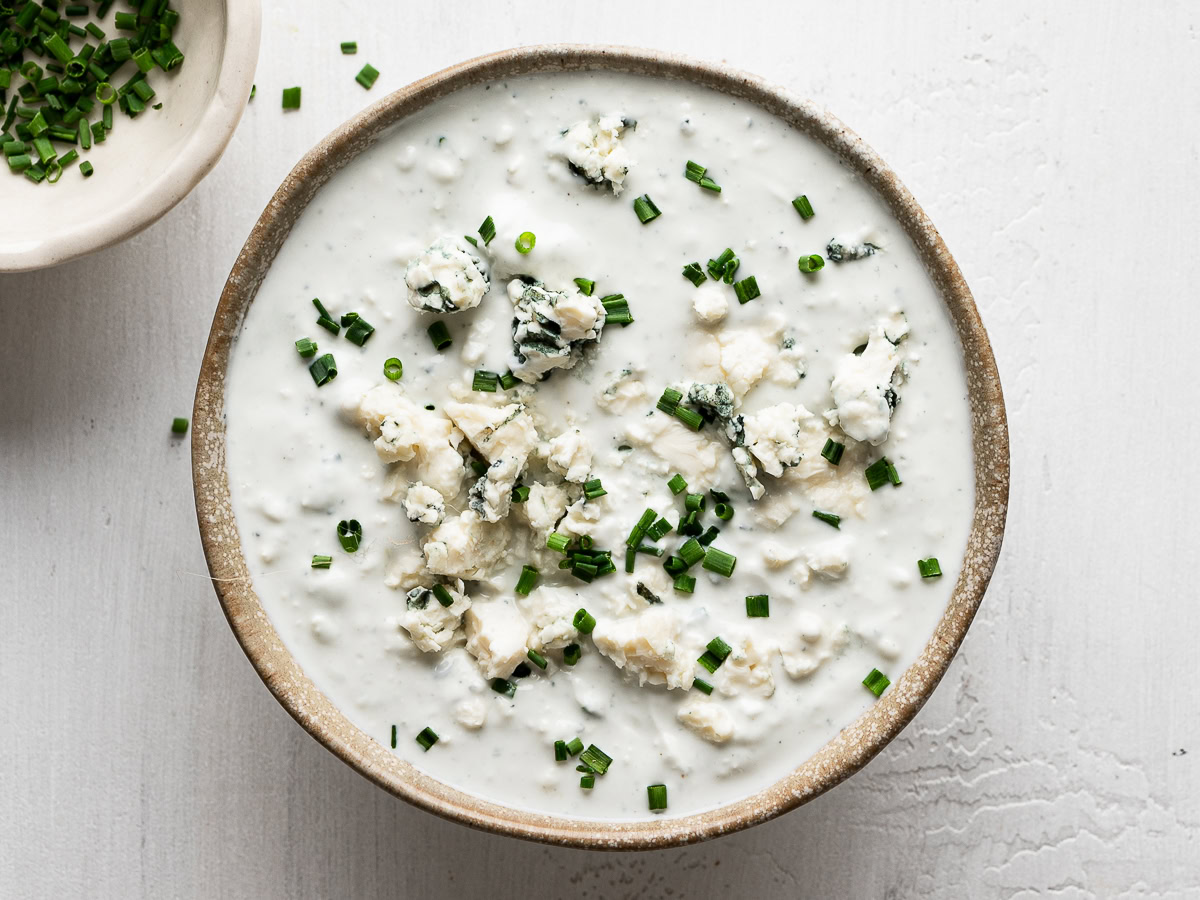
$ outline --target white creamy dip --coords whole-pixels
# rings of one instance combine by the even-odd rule
[[[364,731],[416,766],[448,784],[501,804],[570,817],[622,820],[697,812],[734,801],[777,781],[877,701],[862,681],[875,668],[896,680],[922,649],[948,601],[966,546],[974,495],[969,411],[961,351],[939,296],[905,235],[879,198],[827,150],[758,108],[691,84],[603,72],[521,78],[462,91],[401,123],[318,192],[283,247],[249,311],[232,353],[227,380],[227,461],[233,504],[255,589],[283,640],[316,685]],[[737,557],[732,578],[693,564],[694,593],[677,592],[659,557],[637,553],[634,574],[625,574],[625,540],[647,507],[678,527],[687,491],[707,495],[701,525],[721,529],[711,546]],[[544,546],[551,532],[611,550],[618,571],[585,583],[557,566],[564,556]],[[719,256],[727,246],[741,260],[734,280],[754,276],[761,296],[740,304],[734,287],[709,278],[697,288],[680,271]],[[704,397],[741,417],[692,429],[655,406],[666,387],[678,388],[690,410]],[[580,788],[579,758],[555,761],[554,741],[578,738],[613,758],[592,789]],[[335,319],[356,312],[376,329],[361,347],[316,325],[315,296]],[[863,469],[886,455],[903,481],[870,490]],[[475,369],[520,376],[510,390],[472,391]],[[733,649],[712,675],[695,662],[717,636]],[[600,298],[622,293],[635,323],[606,322]],[[797,270],[797,258],[820,253],[836,238],[835,261],[808,275]],[[336,357],[337,378],[317,387],[308,366],[327,352]],[[339,546],[338,522],[361,522],[362,545],[352,554]],[[706,167],[720,194],[683,177],[688,159]],[[541,570],[539,585],[526,597],[514,592],[524,564]],[[454,344],[437,353],[425,330],[441,320]],[[642,225],[632,203],[647,194],[662,214]],[[747,617],[746,596],[768,595],[769,618]],[[647,786],[668,787],[666,812],[648,810]],[[729,494],[733,518],[717,519],[710,488]],[[937,556],[944,575],[921,579],[916,561]],[[836,468],[820,454],[828,438],[846,445]],[[514,355],[513,326],[543,349]],[[580,340],[559,352],[545,344],[547,331]],[[674,555],[684,539],[674,530],[653,544]],[[293,342],[306,337],[320,345],[315,358],[301,358]],[[572,625],[580,607],[597,620],[590,635]],[[530,275],[557,299],[528,291],[515,275]],[[497,234],[486,248],[476,230],[491,215]],[[399,382],[383,377],[389,356],[404,362]],[[790,202],[803,193],[816,212],[804,220]],[[449,606],[415,591],[442,583]],[[513,698],[492,690],[489,678],[512,679]],[[584,483],[596,478],[607,494],[584,500]],[[428,751],[415,738],[427,726],[440,738]],[[537,235],[527,255],[513,246],[523,231]],[[812,516],[814,509],[842,517],[838,529]],[[689,483],[678,497],[667,486],[677,472]],[[567,645],[579,644],[581,661],[564,665]],[[595,280],[592,296],[577,290],[574,278]],[[514,483],[531,489],[525,502],[512,502]],[[544,671],[527,661],[530,648],[548,661]],[[328,569],[311,567],[312,555],[332,556]]]

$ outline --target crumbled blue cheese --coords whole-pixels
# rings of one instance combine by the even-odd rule
[[[704,740],[717,744],[728,743],[734,736],[734,717],[717,701],[698,692],[678,708],[676,715],[677,720]]]
[[[501,525],[491,525],[483,521],[475,510],[466,510],[455,517],[447,519],[427,536],[422,548],[425,558],[427,570],[431,573],[470,580],[486,577],[501,560],[509,542],[508,530]]]
[[[414,645],[423,652],[439,652],[454,644],[459,637],[458,630],[463,615],[472,605],[466,594],[463,582],[460,580],[446,586],[453,600],[451,606],[445,607],[433,597],[429,588],[417,587],[408,592],[405,612],[398,619],[397,624],[407,632]]]
[[[445,413],[489,464],[487,472],[477,480],[470,490],[469,504],[485,521],[496,522],[508,515],[512,490],[525,467],[528,457],[537,445],[538,437],[532,419],[522,404],[514,403],[501,406],[492,406],[482,403],[448,402],[444,407]]]
[[[539,546],[544,544],[546,538],[564,516],[570,501],[569,494],[562,485],[534,482],[527,485],[529,489],[528,498],[519,507],[530,527],[537,537]]]
[[[693,489],[704,490],[716,486],[721,457],[725,454],[723,446],[704,437],[702,433],[693,432],[672,416],[656,412],[630,421],[625,430],[625,437],[632,446],[646,450],[663,461],[661,472],[681,473]]]
[[[619,372],[607,374],[607,385],[596,396],[596,404],[602,409],[615,414],[623,414],[645,403],[648,396],[647,390],[640,378],[641,372],[632,368],[626,368]]]
[[[489,280],[480,260],[462,237],[442,236],[406,265],[405,280],[408,290],[408,303],[415,309],[443,313],[453,313],[477,307],[489,289]]]
[[[840,426],[843,432],[853,439],[876,445],[882,444],[888,436],[892,414],[898,399],[895,388],[901,357],[896,345],[908,333],[907,323],[900,317],[881,321],[870,335],[866,346],[859,355],[847,354],[839,360],[830,386],[834,408],[825,414],[830,423]]]
[[[550,290],[539,282],[517,278],[508,283],[508,294],[514,305],[513,332],[514,355],[509,367],[515,376],[528,383],[535,383],[543,379],[551,370],[559,368],[570,369],[579,362],[586,344],[599,340],[604,325],[605,311],[598,297],[585,295],[576,290],[571,292]]]
[[[534,649],[559,649],[579,640],[579,635],[573,623],[573,617],[581,602],[579,594],[575,589],[548,585],[539,585],[526,598],[518,598],[518,602],[531,629],[528,645]]]
[[[829,260],[835,263],[863,259],[873,255],[882,249],[882,243],[874,230],[870,228],[864,228],[855,233],[831,238],[826,246],[826,255]]]
[[[530,631],[529,626],[519,609],[510,601],[506,599],[473,604],[466,613],[465,620],[467,640],[466,649],[477,661],[485,678],[506,678],[512,674],[513,670],[527,658],[528,642]]]
[[[782,403],[761,410],[754,414],[741,416],[745,447],[750,451],[766,473],[776,477],[782,476],[784,469],[798,465],[803,456],[804,439],[802,435],[805,423],[815,417],[802,405]]]
[[[406,463],[415,475],[414,479],[432,488],[444,497],[453,497],[459,492],[464,475],[462,456],[458,449],[464,435],[440,412],[426,410],[409,400],[398,385],[389,383],[377,386],[367,391],[350,411],[351,415],[373,437],[377,454],[384,463]]]
[[[592,464],[592,452],[587,440],[579,429],[569,429],[551,440],[546,446],[546,460],[548,468],[569,482],[582,483],[587,480]]]
[[[718,324],[727,317],[729,305],[727,296],[728,289],[722,287],[718,282],[708,281],[700,285],[694,293],[692,303],[694,313],[697,320],[706,325]]]
[[[619,113],[601,116],[594,120],[577,122],[562,133],[558,151],[566,160],[571,171],[592,183],[609,186],[614,195],[619,195],[633,162],[622,142],[622,133],[626,126],[626,121]]]
[[[640,684],[665,684],[668,689],[691,687],[696,654],[682,643],[680,614],[673,608],[663,605],[653,605],[634,615],[617,618],[601,617],[591,635],[598,650],[618,666],[637,678]]]
[[[404,504],[409,521],[435,525],[439,523],[444,516],[445,508],[445,502],[443,496],[435,489],[418,481],[409,487],[405,497]]]

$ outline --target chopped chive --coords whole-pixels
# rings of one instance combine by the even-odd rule
[[[574,282],[577,286],[582,294],[586,296],[592,296],[595,288],[595,281],[580,277],[579,277],[574,279]]]
[[[327,353],[315,359],[308,369],[317,387],[325,385],[336,377],[338,372],[335,359],[332,354]]]
[[[668,414],[673,414],[681,401],[683,396],[681,392],[672,388],[665,388],[656,405],[657,409]]]
[[[687,483],[681,474],[677,473],[668,481],[668,486],[672,493],[677,495],[687,489]]]
[[[332,557],[327,555],[313,555],[311,561],[311,568],[316,569],[327,569],[331,567],[332,561]]]
[[[806,195],[800,195],[793,200],[792,204],[803,220],[808,220],[814,216],[814,211],[809,200]]]
[[[492,690],[511,699],[515,696],[517,685],[512,680],[501,678],[493,678],[490,682],[490,686]]]
[[[568,666],[573,666],[578,663],[581,658],[582,653],[580,645],[576,643],[572,643],[565,647],[563,653],[564,664]]]
[[[477,230],[486,247],[496,235],[496,231],[493,217],[488,215]]]
[[[517,386],[520,382],[510,370],[499,375],[499,382],[501,389],[507,391]]]
[[[392,381],[397,381],[403,376],[403,365],[401,360],[395,357],[387,359],[384,363],[383,370],[385,377]]]
[[[685,178],[698,184],[707,172],[707,168],[689,160],[686,164],[685,169]]]
[[[598,775],[605,775],[612,762],[612,758],[606,754],[595,745],[591,744],[581,754],[579,758],[581,763],[588,766]]]
[[[450,607],[453,603],[453,598],[451,594],[444,584],[438,583],[433,586],[432,591],[435,598],[443,607]]]
[[[607,492],[603,487],[599,478],[586,481],[583,485],[585,497],[588,500],[596,499],[607,494]]]
[[[733,507],[727,503],[719,502],[714,507],[714,515],[719,519],[726,521],[730,520],[733,516],[734,512]]]
[[[737,561],[735,556],[710,546],[706,553],[702,564],[703,568],[728,578],[732,575]]]
[[[557,552],[565,553],[571,540],[565,535],[555,532],[551,532],[546,539],[546,547]]]
[[[706,504],[706,498],[703,494],[697,493],[688,493],[685,498],[685,509],[689,511],[704,511]]]
[[[672,530],[672,526],[665,517],[660,517],[655,523],[647,528],[645,536],[655,541],[659,540]]]
[[[656,557],[662,557],[665,552],[662,548],[649,544],[640,544],[636,549],[636,553],[642,553],[655,556]]]
[[[663,810],[667,808],[667,789],[665,785],[661,784],[647,786],[648,804],[648,808],[652,811]]]
[[[654,203],[647,193],[633,200],[633,208],[640,222],[644,225],[655,219],[661,215],[661,211]]]
[[[722,662],[729,656],[732,651],[732,647],[718,636],[709,641],[706,649]]]
[[[713,691],[713,686],[708,682],[699,678],[694,678],[692,686],[699,690],[706,695],[711,695]]]
[[[359,347],[363,346],[376,329],[358,314],[352,313],[342,317],[342,323],[346,328],[345,338]]]
[[[606,323],[628,325],[634,321],[628,303],[622,294],[613,294],[602,297],[601,302],[606,314]]]
[[[450,346],[452,343],[448,328],[443,321],[437,320],[428,327],[427,332],[436,351],[440,351]]]
[[[675,555],[669,555],[662,565],[670,577],[676,577],[686,572],[687,566],[683,559]]]
[[[632,529],[626,541],[626,547],[635,547],[640,541],[645,534],[647,530],[654,522],[657,516],[654,510],[647,508]]]
[[[582,535],[579,540],[580,549],[584,551],[589,551],[593,549],[594,545],[594,539],[589,535]]]
[[[864,678],[862,684],[868,688],[876,697],[880,697],[887,687],[891,684],[890,679],[876,668],[873,668],[869,674]]]
[[[936,557],[932,557],[922,560],[918,560],[918,567],[921,578],[929,578],[941,576],[942,572],[939,562]]]
[[[328,330],[336,336],[340,333],[341,327],[331,316],[318,298],[313,298],[313,303],[319,314],[317,323]]]
[[[379,76],[379,71],[367,62],[355,77],[355,81],[361,85],[365,89],[371,89]]]
[[[706,546],[711,545],[720,534],[720,530],[714,526],[710,526],[703,534],[697,538],[698,542],[702,545]]]
[[[336,532],[342,548],[349,553],[355,552],[360,546],[363,532],[361,525],[356,519],[341,520],[336,527]]]
[[[726,264],[722,278],[723,283],[728,284],[733,284],[735,274],[740,265],[740,259],[735,257]]]
[[[341,42],[340,47],[342,54],[349,55],[357,54],[358,46],[356,41],[344,41],[346,42]]]
[[[686,426],[693,431],[697,431],[703,426],[703,418],[700,414],[689,408],[680,405],[675,408],[674,412],[674,416]]]
[[[489,467],[487,463],[479,459],[472,459],[470,462],[471,469],[476,476],[483,476],[487,471]]]
[[[682,558],[687,567],[690,567],[705,557],[705,550],[695,538],[691,538],[680,546],[677,552],[679,557]]]
[[[698,262],[694,262],[688,264],[683,267],[682,272],[683,276],[693,283],[694,286],[698,286],[708,280]]]
[[[829,512],[818,510],[813,510],[812,516],[840,530],[840,516]]]
[[[566,742],[562,740],[556,740],[554,743],[554,755],[555,761],[560,762],[568,760],[567,746]]]
[[[696,577],[684,573],[675,577],[673,585],[674,590],[684,593],[693,593],[696,585]]]
[[[828,438],[821,452],[822,457],[835,466],[839,465],[845,449],[845,445]]]
[[[719,668],[723,661],[707,650],[697,659],[698,664],[702,666],[708,673],[713,674]]]
[[[577,736],[565,745],[569,756],[574,757],[578,755],[584,748],[584,746],[581,739]]]
[[[522,254],[529,254],[536,245],[536,235],[531,232],[527,231],[521,233],[514,242],[515,249]]]
[[[755,276],[750,276],[734,284],[734,289],[739,303],[744,304],[754,299],[758,298],[761,294]]]
[[[301,108],[301,87],[283,88],[282,95],[282,108],[285,110],[295,110]]]
[[[824,258],[818,254],[799,257],[798,268],[803,273],[814,273],[820,270],[824,267]]]
[[[515,591],[520,594],[527,595],[534,589],[539,577],[539,569],[529,565],[523,565],[521,573]]]
[[[416,742],[421,745],[426,752],[435,744],[439,741],[439,736],[430,728],[427,725],[415,738]]]
[[[876,490],[890,481],[894,485],[901,484],[898,473],[890,461],[886,457],[882,457],[863,471],[871,491]]]
[[[768,595],[750,595],[745,598],[746,608],[746,613],[748,617],[769,617],[769,599]]]
[[[584,608],[580,608],[575,614],[573,620],[573,624],[577,631],[583,634],[591,634],[596,624],[596,619]]]
[[[538,652],[530,648],[527,652],[527,658],[539,668],[543,670],[547,669],[547,661],[545,657]]]
[[[726,248],[719,256],[714,259],[710,259],[707,264],[707,269],[709,274],[713,279],[718,281],[722,279],[727,265],[731,263],[735,258],[734,251],[730,248]]]
[[[483,370],[475,370],[471,389],[475,391],[495,393],[499,383],[499,376],[494,372]]]
[[[722,188],[714,180],[706,176],[700,179],[699,186],[704,189],[717,193],[722,193]]]
[[[394,750],[397,746],[397,726],[393,724],[391,727],[391,746]]]
[[[580,777],[580,788],[589,790],[594,788],[595,784],[595,775],[591,774],[585,774]]]

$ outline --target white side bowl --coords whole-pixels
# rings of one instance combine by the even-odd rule
[[[181,69],[169,74],[156,70],[150,79],[164,108],[144,112],[135,122],[119,112],[111,137],[83,155],[96,167],[94,176],[84,179],[76,163],[66,169],[58,185],[36,184],[0,170],[0,209],[19,209],[21,214],[0,217],[0,273],[25,271],[56,265],[121,242],[152,224],[186,196],[215,165],[228,143],[246,107],[253,82],[260,44],[261,10],[258,0],[212,0],[178,5],[181,16],[174,40],[186,55]]]

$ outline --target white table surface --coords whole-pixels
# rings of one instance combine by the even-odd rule
[[[0,897],[879,897],[1200,896],[1200,724],[1195,693],[1200,610],[1194,578],[1200,529],[1195,337],[1200,330],[1197,84],[1200,80],[1199,8],[1183,3],[1155,4],[1156,14],[1091,2],[800,4],[755,0],[733,3],[401,2],[267,2],[256,98],[218,169],[162,222],[123,246],[55,270],[0,279]],[[206,577],[191,498],[188,447],[168,436],[171,417],[187,413],[215,301],[237,251],[275,186],[308,146],[372,99],[451,62],[510,45],[557,40],[629,43],[688,52],[753,70],[829,106],[889,161],[936,221],[972,286],[1000,362],[1013,437],[1012,500],[1004,554],[983,608],[941,688],[912,725],[861,774],[799,811],[736,836],[683,850],[611,855],[555,849],[479,834],[408,807],[368,783],[311,740],[270,697],[232,638]],[[383,73],[369,95],[351,80],[368,59]],[[303,110],[282,114],[280,88],[303,84]],[[357,38],[361,54],[343,60],[336,43]]]

